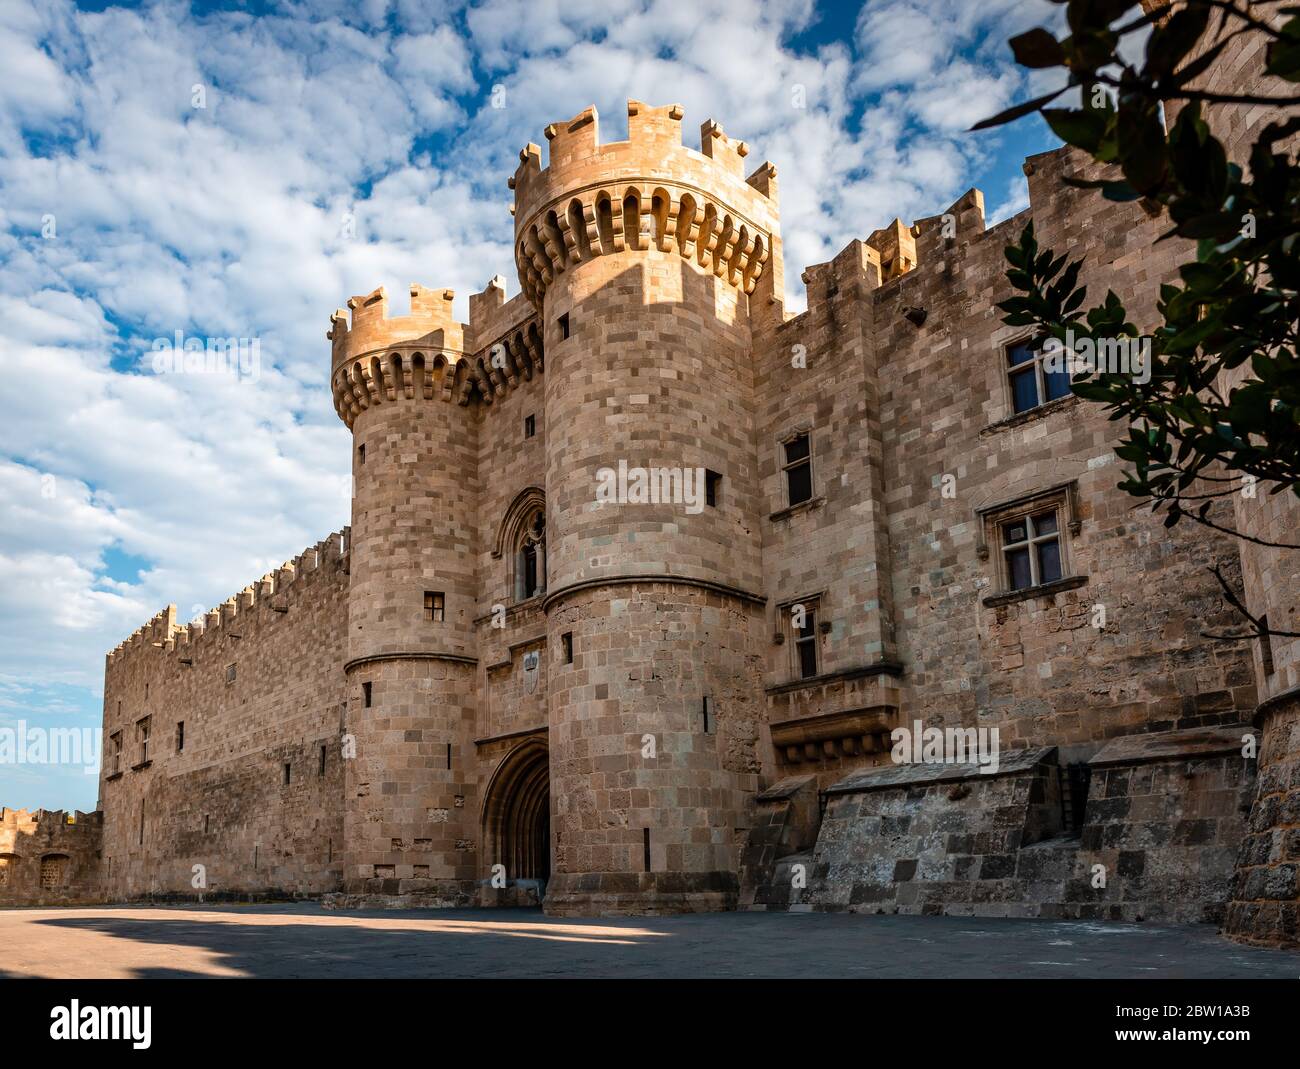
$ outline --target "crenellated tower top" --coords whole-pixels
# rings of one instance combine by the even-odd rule
[[[520,153],[521,162],[509,184],[515,193],[515,254],[523,293],[539,308],[549,284],[558,273],[594,257],[628,250],[671,249],[752,294],[780,238],[775,166],[765,162],[745,178],[746,143],[730,139],[712,119],[701,126],[701,146],[698,151],[682,146],[680,104],[654,108],[637,101],[628,101],[628,141],[600,144],[597,110],[591,106],[567,122],[547,126],[548,166],[542,167],[540,146],[530,143]]]

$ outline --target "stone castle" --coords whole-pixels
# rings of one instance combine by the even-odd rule
[[[549,913],[578,915],[748,908],[1215,921],[1243,940],[1295,941],[1300,830],[1300,643],[1208,639],[1238,624],[1208,569],[1217,564],[1278,627],[1295,629],[1296,578],[1272,552],[1184,523],[1171,531],[1117,488],[1116,427],[1045,368],[1035,337],[1004,324],[995,303],[1009,295],[1003,251],[1032,217],[1041,244],[1085,258],[1090,295],[1116,290],[1143,331],[1156,325],[1158,291],[1184,253],[1142,209],[1062,185],[1093,164],[1067,148],[1026,161],[1031,207],[990,230],[976,189],[934,217],[889,225],[805,271],[808,311],[786,311],[776,167],[747,165],[748,147],[706,121],[698,149],[683,145],[681,108],[628,103],[628,140],[602,144],[595,109],[546,128],[547,150],[527,144],[511,181],[519,294],[508,300],[500,277],[469,299],[469,323],[452,317],[452,292],[411,286],[409,315],[390,315],[384,290],[353,298],[332,317],[330,378],[336,411],[354,436],[352,523],[187,626],[170,606],[107,656],[99,856],[75,893],[28,879],[25,899],[324,895],[333,906],[543,904]],[[1264,496],[1239,506],[1252,531],[1295,530],[1288,501]],[[996,742],[994,763],[926,759],[933,728],[951,742]],[[919,732],[913,760],[893,760],[895,728]],[[37,857],[14,838],[0,865]]]

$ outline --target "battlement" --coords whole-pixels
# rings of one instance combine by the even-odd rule
[[[752,295],[779,237],[779,217],[775,166],[765,162],[745,178],[746,143],[728,137],[713,119],[702,124],[700,150],[683,147],[681,136],[682,107],[676,104],[657,108],[629,100],[627,141],[600,144],[597,110],[591,106],[566,122],[546,126],[550,158],[543,169],[540,148],[531,142],[520,153],[520,164],[508,185],[515,191],[516,262],[524,293],[538,307],[555,275],[597,256],[633,250],[675,251]]]
[[[78,810],[70,814],[63,810],[47,810],[41,809],[30,811],[24,808],[16,809],[0,806],[0,826],[18,829],[30,834],[41,829],[50,830],[67,827],[101,827],[103,822],[103,813],[97,810],[87,813]]]
[[[350,429],[361,412],[374,405],[399,398],[454,401],[464,407],[476,395],[487,404],[522,378],[529,379],[542,368],[540,331],[526,323],[536,312],[523,296],[505,300],[505,280],[498,274],[480,293],[469,295],[470,323],[458,323],[451,313],[454,291],[447,289],[433,291],[411,284],[411,315],[389,317],[385,288],[348,300],[352,323],[341,308],[333,314],[327,337],[332,342],[331,383],[336,412]],[[494,360],[492,346],[500,344],[500,352]]]
[[[169,605],[106,655],[110,668],[122,658],[152,649],[170,652],[195,647],[207,636],[215,637],[223,630],[238,637],[237,621],[241,614],[249,614],[264,604],[276,612],[288,612],[292,601],[299,593],[309,596],[304,590],[304,578],[330,562],[346,561],[351,527],[345,527],[310,547],[196,619],[184,624],[176,623],[176,605]]]

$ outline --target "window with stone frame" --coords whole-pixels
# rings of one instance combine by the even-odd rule
[[[149,762],[150,758],[149,746],[151,729],[151,717],[144,717],[136,723],[137,744],[139,756],[138,764],[142,765]]]
[[[1072,567],[1072,540],[1081,530],[1077,482],[1069,481],[997,505],[976,509],[979,528],[978,554],[981,560],[991,560],[994,573],[993,592],[989,597],[999,599],[1062,581],[1076,585],[1086,582],[1087,577],[1074,574]]]
[[[109,735],[110,747],[109,775],[115,775],[122,772],[123,737],[120,730]]]
[[[820,674],[821,664],[818,634],[818,618],[820,610],[820,596],[810,596],[785,604],[780,610],[784,619],[784,632],[791,655],[791,670],[794,679],[810,679]]]
[[[784,439],[781,444],[783,452],[782,465],[785,478],[787,494],[787,506],[792,507],[810,500],[813,496],[811,437],[808,432],[801,432]]]
[[[1043,338],[1033,337],[1006,346],[1005,352],[1008,395],[1012,412],[1016,414],[1029,411],[1057,399],[1070,395],[1070,375],[1064,370],[1049,371],[1044,365]]]

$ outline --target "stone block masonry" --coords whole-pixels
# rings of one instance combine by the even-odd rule
[[[1170,532],[1117,489],[1116,428],[1098,408],[1038,384],[1028,405],[1008,369],[1037,339],[1001,323],[1006,246],[1032,220],[1042,243],[1084,258],[1083,282],[1120,293],[1141,331],[1156,326],[1159,289],[1184,254],[1141,209],[1063,184],[1096,168],[1068,149],[1028,159],[1029,208],[989,229],[977,189],[911,226],[895,220],[804,271],[808,310],[786,310],[777,171],[709,120],[695,148],[684,144],[681,107],[628,102],[628,139],[604,144],[594,108],[546,128],[547,149],[526,144],[514,175],[514,258],[522,292],[507,301],[501,277],[469,297],[469,323],[453,318],[451,291],[412,285],[409,310],[391,312],[383,289],[352,297],[331,319],[329,379],[336,411],[353,435],[352,525],[187,627],[168,608],[107,659],[100,894],[109,899],[210,895],[322,895],[335,907],[541,903],[561,915],[764,908],[1219,921],[1245,938],[1295,935],[1295,717],[1286,697],[1294,651],[1279,649],[1271,674],[1252,644],[1207,639],[1234,623],[1208,567],[1282,605],[1295,585],[1277,561],[1246,562],[1233,539],[1185,524]],[[998,773],[891,764],[891,731],[920,720],[929,728],[998,731]],[[706,500],[597,498],[601,469],[698,471]],[[1031,523],[1040,555],[1028,583],[1011,566]],[[1237,752],[1253,718],[1263,730],[1259,763]]]

